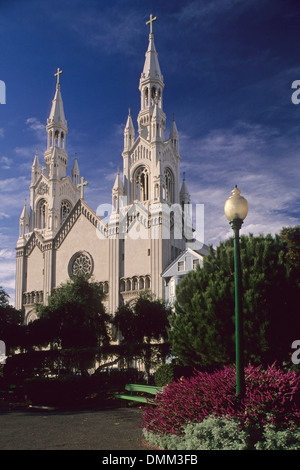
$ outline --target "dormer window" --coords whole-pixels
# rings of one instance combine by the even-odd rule
[[[178,264],[178,272],[184,272],[185,270],[185,262],[183,261],[179,261]]]

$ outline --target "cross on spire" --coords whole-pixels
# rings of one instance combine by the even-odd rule
[[[63,71],[59,69],[59,68],[58,66],[57,71],[54,75],[55,76],[57,76],[57,86],[61,85],[60,84],[60,74],[64,72]]]
[[[146,25],[150,24],[150,34],[154,33],[153,32],[153,28],[152,25],[153,21],[156,21],[157,19],[157,17],[153,17],[152,13],[151,15],[150,13],[150,20],[146,22]]]
[[[84,186],[87,186],[88,184],[87,180],[86,182],[84,178],[85,177],[81,177],[81,183],[76,186],[81,189],[81,199],[84,199]]]

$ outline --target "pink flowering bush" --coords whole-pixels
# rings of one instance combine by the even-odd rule
[[[156,405],[147,407],[144,411],[143,420],[143,427],[148,432],[163,435],[168,434],[181,436],[184,428],[187,424],[201,422],[210,416],[219,417],[236,420],[240,423],[240,427],[245,429],[254,426],[264,428],[267,424],[283,429],[291,428],[300,424],[299,396],[300,392],[300,376],[294,371],[284,371],[274,365],[270,366],[266,369],[249,365],[245,369],[246,391],[245,397],[239,406],[236,399],[235,384],[236,376],[234,368],[230,367],[211,373],[196,371],[192,378],[184,378],[174,381],[165,387],[162,393],[157,395]]]

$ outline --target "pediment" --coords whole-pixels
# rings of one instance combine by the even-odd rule
[[[45,249],[45,248],[49,243],[49,241],[46,242],[38,233],[34,231],[30,237],[26,245],[25,250],[25,255],[28,256],[31,254],[35,247],[38,247],[42,253]]]
[[[89,223],[93,225],[99,234],[99,238],[106,238],[107,236],[108,226],[102,220],[84,201],[80,199],[75,205],[56,235],[54,239],[54,247],[55,249],[59,248],[68,235],[75,225],[81,215],[83,215],[87,219]]]

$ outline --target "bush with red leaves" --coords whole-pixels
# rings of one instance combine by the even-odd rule
[[[234,368],[228,367],[213,373],[196,371],[191,378],[183,378],[175,381],[164,387],[163,392],[157,395],[155,405],[145,408],[143,418],[143,426],[146,431],[158,434],[170,434],[181,435],[183,431],[183,426],[192,423],[202,422],[207,416],[224,417],[240,420],[241,428],[253,425],[264,426],[269,423],[283,429],[290,428],[300,424],[300,410],[299,406],[300,384],[300,376],[294,371],[283,371],[274,364],[265,369],[259,366],[246,366],[245,371],[246,391],[245,396],[241,403],[237,402],[235,387],[236,374]]]

